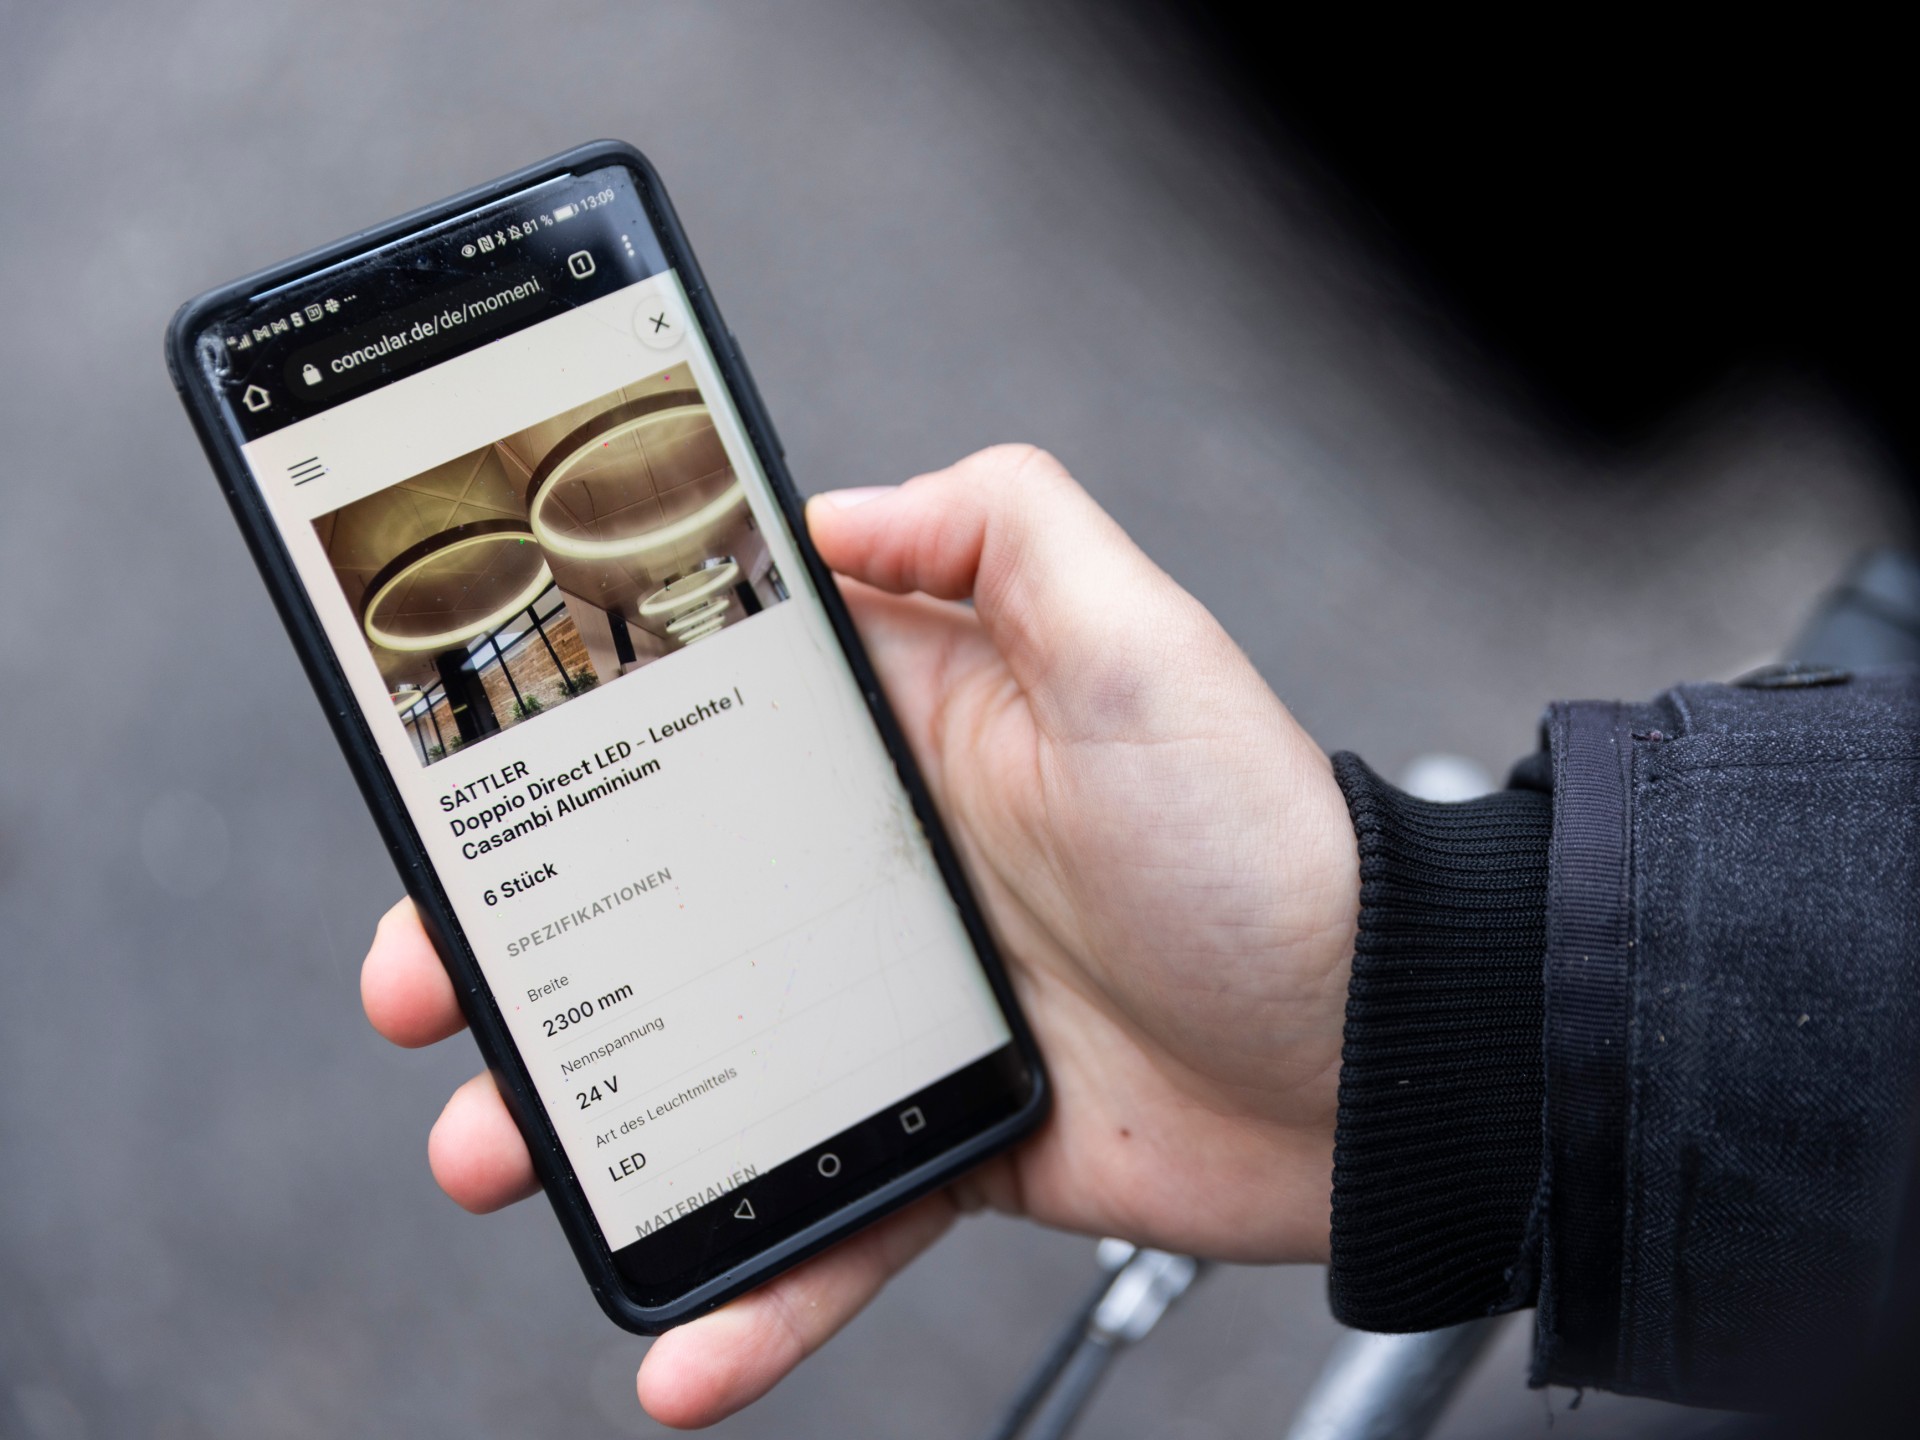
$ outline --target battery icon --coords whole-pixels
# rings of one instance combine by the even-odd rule
[[[578,206],[573,203],[557,207],[552,213],[554,223],[560,223],[569,219],[578,213]]]

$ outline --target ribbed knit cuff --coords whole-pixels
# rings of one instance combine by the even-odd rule
[[[1435,1328],[1527,1304],[1532,1295],[1514,1278],[1542,1165],[1543,977],[1551,797],[1538,791],[1510,790],[1456,805],[1419,801],[1387,785],[1356,756],[1341,753],[1333,762],[1355,826],[1360,855],[1361,911],[1346,1017],[1334,1159],[1330,1285],[1333,1313],[1342,1323],[1365,1330],[1399,1332]]]

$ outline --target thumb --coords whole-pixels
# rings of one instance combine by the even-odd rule
[[[1145,738],[1176,725],[1182,681],[1217,682],[1224,656],[1240,654],[1207,612],[1150,560],[1051,455],[1029,446],[1001,446],[976,453],[945,470],[887,489],[832,492],[812,499],[806,511],[810,532],[826,564],[840,573],[893,593],[921,592],[948,600],[972,599],[981,623],[1046,727],[1064,739]]]

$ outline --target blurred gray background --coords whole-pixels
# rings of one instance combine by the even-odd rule
[[[0,4],[0,595],[0,1434],[38,1437],[652,1434],[631,1393],[640,1343],[599,1316],[543,1203],[475,1220],[439,1196],[422,1145],[445,1093],[477,1066],[465,1040],[411,1055],[378,1043],[358,1013],[356,968],[374,919],[399,889],[164,376],[159,336],[173,307],[202,288],[593,136],[630,138],[658,162],[807,488],[891,482],[1004,438],[1053,448],[1163,565],[1214,609],[1317,738],[1399,774],[1421,752],[1454,752],[1498,771],[1527,748],[1543,701],[1730,674],[1774,652],[1856,549],[1888,537],[1898,508],[1882,460],[1847,412],[1817,390],[1760,375],[1702,399],[1655,445],[1598,456],[1533,425],[1298,156],[1246,130],[1179,36],[1068,3],[502,4]],[[788,1384],[719,1433],[736,1436],[967,1436],[980,1429],[1091,1270],[1090,1242],[991,1219],[971,1221]],[[1216,1272],[1116,1375],[1086,1427],[1089,1437],[1275,1435],[1335,1338],[1317,1269]],[[1524,1333],[1514,1327],[1468,1385],[1444,1433],[1591,1437],[1698,1425],[1653,1406],[1523,1390]]]

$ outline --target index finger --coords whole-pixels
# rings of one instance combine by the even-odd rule
[[[410,1049],[428,1045],[459,1032],[465,1026],[451,981],[425,933],[410,899],[404,898],[382,916],[362,968],[361,992],[364,1009],[374,1028],[389,1041]]]

